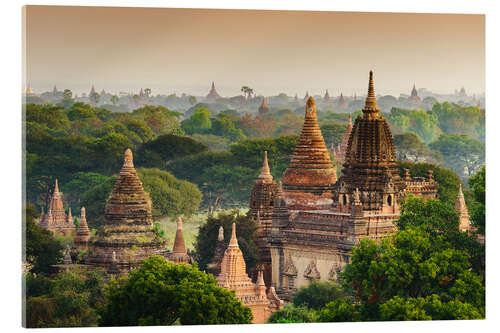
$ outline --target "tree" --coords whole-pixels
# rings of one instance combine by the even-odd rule
[[[63,246],[54,238],[51,232],[41,228],[36,222],[35,219],[39,217],[33,205],[27,205],[24,210],[25,227],[24,234],[26,236],[25,241],[25,260],[30,271],[34,273],[49,273],[52,265],[57,264],[62,257]]]
[[[425,142],[429,142],[435,139],[439,135],[440,131],[437,118],[433,113],[422,110],[407,110],[393,107],[387,117],[388,121],[393,125],[394,125],[402,132],[414,132]]]
[[[194,105],[198,102],[197,101],[196,97],[190,95],[188,98],[188,101],[190,105]]]
[[[61,273],[50,279],[40,275],[35,276],[31,274],[26,274],[26,326],[30,328],[51,327],[68,327],[97,326],[98,316],[96,309],[104,305],[104,288],[106,279],[103,272],[99,270],[86,270],[77,269],[70,271]]]
[[[411,132],[409,132],[399,135],[394,135],[394,142],[397,154],[399,159],[406,160],[420,161],[437,162],[442,162],[442,157],[440,153],[436,151],[431,151],[420,139],[416,134]]]
[[[337,145],[341,142],[344,135],[346,131],[347,127],[345,126],[334,123],[329,123],[321,126],[321,131],[325,141],[326,145],[329,146],[332,144],[336,146]]]
[[[242,305],[240,301],[236,299],[234,292],[217,286],[216,280],[209,274],[199,271],[197,267],[184,264],[174,264],[159,256],[152,256],[148,259],[143,261],[141,267],[132,271],[127,278],[122,278],[119,283],[112,281],[107,290],[108,303],[100,311],[101,317],[100,322],[101,326],[171,325],[177,322],[183,325],[205,324],[239,324],[252,323],[252,314],[250,309]]]
[[[151,89],[150,88],[146,88],[145,87],[144,92],[147,98],[149,98],[151,93]]]
[[[251,97],[253,93],[253,89],[247,86],[242,86],[241,90],[246,97],[246,98],[248,101]]]
[[[119,99],[117,95],[112,95],[111,97],[111,101],[113,105],[116,105],[118,103]]]
[[[207,133],[212,127],[212,122],[210,118],[211,114],[209,110],[201,107],[196,109],[192,115],[186,120],[182,121],[181,126],[184,131],[188,134],[201,133]]]
[[[91,103],[95,106],[99,103],[100,97],[100,95],[96,92],[92,92],[94,93],[89,94],[89,98]]]
[[[483,167],[470,178],[469,178],[468,182],[471,189],[473,200],[470,211],[471,211],[471,220],[473,225],[477,227],[480,234],[485,235],[485,176],[486,178],[484,165]]]
[[[235,212],[226,214],[220,212],[217,217],[209,216],[206,223],[200,227],[195,242],[196,260],[202,270],[206,269],[207,264],[211,263],[215,250],[216,242],[220,226],[224,227],[224,239],[226,244],[228,244],[231,236],[232,224],[236,222],[237,236],[239,245],[246,263],[247,273],[251,272],[258,260],[258,249],[254,240],[257,227],[254,221],[249,217],[245,215],[240,215]]]
[[[268,323],[311,323],[316,322],[316,316],[315,312],[306,308],[302,306],[298,307],[294,305],[289,304],[285,304],[283,308],[276,311],[272,313],[268,320]]]
[[[293,299],[293,304],[297,307],[304,306],[310,309],[319,310],[324,307],[330,302],[335,300],[344,298],[346,296],[345,292],[341,286],[335,283],[331,282],[323,282],[313,281],[310,285],[306,287],[302,287],[294,294]]]
[[[111,194],[113,187],[117,180],[117,176],[113,176],[101,184],[95,186],[89,190],[83,193],[81,203],[86,209],[86,215],[89,228],[98,229],[104,222],[104,211],[106,203]]]
[[[447,135],[443,134],[435,141],[429,144],[429,147],[440,152],[444,159],[445,165],[453,170],[463,178],[466,179],[483,166],[485,162],[485,144],[475,139],[471,139],[464,135],[453,134]]]

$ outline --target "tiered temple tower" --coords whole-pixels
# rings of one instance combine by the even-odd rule
[[[267,105],[266,100],[263,96],[262,101],[262,102],[258,110],[259,114],[263,115],[269,113],[270,111],[269,107]]]
[[[232,233],[230,241],[223,258],[221,265],[221,272],[217,277],[218,285],[230,290],[234,290],[237,298],[242,302],[244,306],[248,306],[252,311],[254,319],[252,323],[265,323],[273,311],[280,309],[283,303],[277,296],[272,287],[269,290],[267,295],[262,272],[258,272],[257,282],[255,285],[246,273],[246,265],[236,237],[236,228],[233,222],[232,229]]]
[[[206,99],[211,100],[215,100],[221,98],[221,97],[217,92],[215,88],[215,85],[213,81],[211,87],[211,88],[207,96],[206,95]]]
[[[182,218],[178,216],[177,224],[177,228],[173,248],[172,252],[166,256],[167,260],[171,261],[175,263],[189,263],[190,261],[185,244],[185,241],[183,236],[182,225]]]
[[[414,84],[411,92],[411,96],[410,96],[409,100],[414,103],[417,104],[421,102],[421,100],[416,89],[415,84]]]
[[[87,250],[88,246],[88,242],[90,238],[90,232],[86,219],[86,214],[85,207],[81,208],[80,218],[80,222],[75,239],[74,240],[74,246],[77,250],[82,251],[83,251]]]
[[[277,190],[277,185],[272,176],[269,169],[267,151],[265,151],[263,163],[260,174],[255,183],[251,193],[250,206],[249,214],[257,224],[257,244],[259,248],[259,255],[260,259],[257,265],[257,270],[251,274],[254,280],[256,280],[258,270],[262,270],[264,273],[264,278],[266,285],[270,285],[271,279],[271,260],[269,247],[267,246],[270,234],[274,202],[274,197]]]
[[[283,187],[286,192],[309,193],[319,196],[329,191],[331,187],[337,180],[336,173],[331,161],[328,149],[326,146],[318,124],[317,117],[316,103],[311,96],[306,102],[304,124],[297,144],[289,166],[286,170],[283,176]],[[308,205],[305,201],[301,203]]]
[[[460,183],[457,199],[455,203],[455,209],[459,215],[459,227],[460,231],[464,232],[468,232],[471,231],[470,218],[463,193],[461,184]]]
[[[40,217],[40,226],[45,229],[57,233],[67,236],[71,235],[76,229],[73,220],[71,213],[71,207],[68,211],[68,215],[66,215],[63,205],[62,194],[59,190],[58,184],[58,180],[56,178],[55,184],[54,191],[46,214],[44,214],[43,209]]]
[[[105,221],[98,233],[96,240],[92,243],[87,263],[91,265],[103,267],[107,269],[111,266],[113,251],[116,255],[116,266],[122,272],[127,272],[152,254],[161,250],[164,242],[156,235],[153,229],[152,206],[150,197],[144,190],[134,167],[132,151],[128,148],[125,152],[124,163],[109,199],[106,204],[104,215]]]
[[[329,102],[330,100],[330,96],[328,90],[329,89],[327,89],[323,99],[325,103],[326,102]]]

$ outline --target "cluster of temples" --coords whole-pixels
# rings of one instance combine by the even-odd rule
[[[357,116],[353,126],[349,118],[349,125],[341,144],[330,151],[326,146],[317,121],[316,103],[312,97],[307,98],[304,124],[290,163],[278,185],[270,173],[266,151],[262,168],[251,193],[249,214],[257,224],[257,244],[261,255],[257,270],[262,270],[265,284],[275,288],[280,298],[290,300],[293,293],[313,280],[337,280],[338,274],[349,261],[351,250],[363,238],[380,239],[396,232],[395,222],[400,214],[400,203],[409,194],[426,198],[437,198],[438,185],[430,169],[426,177],[411,177],[408,169],[402,177],[397,169],[394,143],[388,124],[377,105],[374,87],[373,73],[370,71],[367,97],[362,116]],[[338,180],[332,163],[331,154],[343,160],[342,176]],[[462,213],[464,229],[469,226],[468,217]],[[457,209],[464,211],[465,202],[457,204]]]

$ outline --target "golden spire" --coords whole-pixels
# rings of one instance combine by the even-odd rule
[[[267,151],[265,151],[264,154],[264,158],[260,175],[259,175],[258,179],[264,182],[272,182],[273,178],[270,172],[270,169],[268,163]]]
[[[59,193],[58,180],[57,178],[55,181],[54,195],[55,193]]]
[[[365,118],[372,119],[378,118],[378,114],[380,111],[377,105],[376,97],[375,95],[374,88],[373,71],[370,71],[369,79],[368,94],[365,102],[365,106],[362,110]]]
[[[230,242],[228,247],[238,247],[238,243],[236,235],[236,227],[234,222],[233,221],[232,228],[232,232]]]
[[[132,152],[130,148],[129,148],[125,151],[124,158],[124,162],[123,167],[134,167],[133,160],[133,156]]]

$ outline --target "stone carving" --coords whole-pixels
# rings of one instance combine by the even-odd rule
[[[308,265],[304,273],[304,277],[305,277],[312,280],[320,280],[320,273],[316,266],[316,261],[314,258]]]
[[[297,276],[297,269],[294,264],[290,254],[289,254],[285,264],[284,266],[283,273],[284,274],[288,276]]]

